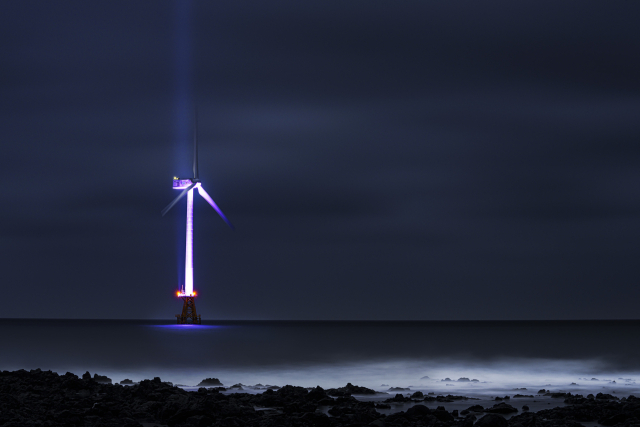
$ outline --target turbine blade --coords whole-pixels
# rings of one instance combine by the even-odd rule
[[[200,195],[207,201],[227,224],[232,230],[236,229],[234,227],[229,221],[206,191],[201,187],[203,186],[198,186],[198,190]]]
[[[162,210],[162,216],[164,216],[178,201],[188,193],[188,191],[192,189],[196,184],[192,184],[181,192],[173,201]]]
[[[198,179],[198,157],[197,136],[197,108],[195,112],[194,125],[194,151],[193,168],[194,178]]]

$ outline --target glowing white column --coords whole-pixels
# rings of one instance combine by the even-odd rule
[[[184,291],[187,296],[193,296],[193,188],[187,193],[187,211],[186,234],[186,246],[185,269],[185,287]]]

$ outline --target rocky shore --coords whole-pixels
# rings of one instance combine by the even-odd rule
[[[128,427],[171,426],[222,426],[226,427],[247,426],[265,427],[276,426],[374,426],[378,427],[391,426],[486,427],[551,427],[562,426],[577,427],[586,423],[597,422],[602,425],[623,427],[640,426],[640,399],[630,396],[622,399],[606,394],[584,396],[558,393],[552,397],[563,397],[566,406],[534,412],[515,407],[506,401],[500,401],[489,407],[471,405],[465,410],[446,411],[445,402],[468,400],[463,396],[426,396],[419,392],[407,396],[400,394],[379,402],[357,400],[352,394],[364,395],[376,393],[372,390],[348,384],[344,387],[325,390],[319,387],[309,389],[289,385],[257,394],[241,393],[225,393],[222,387],[202,388],[190,392],[155,378],[130,385],[114,384],[107,377],[87,373],[81,377],[68,373],[63,375],[39,370],[0,371],[0,426],[124,426]],[[397,402],[415,404],[406,410],[386,415],[377,411]],[[434,410],[424,405],[425,401],[443,403]],[[217,385],[217,380],[209,378],[204,381]]]

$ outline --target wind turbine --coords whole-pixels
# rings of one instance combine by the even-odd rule
[[[197,189],[199,194],[204,198],[228,225],[233,230],[233,226],[214,201],[204,189],[199,178],[198,166],[197,123],[197,117],[196,115],[194,130],[194,139],[193,178],[184,178],[174,177],[173,182],[173,190],[183,190],[174,200],[162,210],[162,217],[181,199],[186,195],[187,199],[186,240],[185,271],[185,281],[183,289],[177,292],[177,296],[184,299],[183,311],[181,315],[175,315],[178,319],[178,323],[195,323],[200,324],[200,316],[196,314],[194,298],[196,294],[193,289],[193,190]]]

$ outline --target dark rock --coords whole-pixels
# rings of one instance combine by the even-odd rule
[[[328,416],[322,413],[311,412],[307,412],[302,415],[301,420],[308,425],[322,427],[331,425],[331,422]]]
[[[571,393],[567,393],[557,392],[554,393],[548,392],[544,394],[544,396],[548,396],[554,398],[562,398],[571,397]]]
[[[405,395],[400,394],[396,394],[395,397],[386,399],[384,402],[386,403],[397,402],[410,402],[412,398],[408,397],[403,396]]]
[[[433,412],[432,411],[424,405],[419,404],[409,408],[406,412],[406,416],[410,418],[425,417],[423,416],[429,415]]]
[[[342,409],[340,407],[336,406],[335,406],[328,410],[328,412],[329,414],[335,417],[338,417],[342,415],[343,413]]]
[[[472,427],[477,418],[475,415],[471,414],[465,417],[461,424],[461,427]]]
[[[334,404],[334,399],[329,397],[326,398],[316,402],[317,405],[322,406],[330,406]]]
[[[317,387],[309,391],[306,397],[307,397],[308,400],[319,402],[327,399],[331,399],[331,403],[334,400],[329,397],[324,389],[318,386]]]
[[[129,379],[125,379],[123,380],[118,384],[125,385],[132,385],[133,383],[133,381]]]
[[[400,391],[410,391],[410,388],[394,387],[392,387],[387,390],[389,391],[395,392]]]
[[[223,386],[223,385],[218,378],[205,378],[196,386],[200,387],[217,386]]]
[[[606,418],[600,419],[599,418],[598,423],[604,426],[612,426],[625,422],[629,417],[630,419],[631,414],[622,413],[618,413],[618,414],[613,415]]]
[[[82,379],[85,380],[90,380],[91,378],[91,374],[87,371],[82,375]]]
[[[508,423],[506,419],[496,414],[487,414],[478,420],[474,425],[474,427],[507,427]]]
[[[519,411],[514,407],[504,402],[495,405],[491,408],[488,408],[483,411],[487,413],[500,414],[507,414],[517,412]]]
[[[112,380],[109,378],[105,376],[95,373],[93,377],[93,380],[101,384],[112,384]]]
[[[13,372],[0,371],[0,426],[84,426],[97,427],[155,425],[182,427],[208,426],[295,427],[310,426],[333,427],[361,426],[390,427],[468,427],[489,425],[519,427],[579,427],[581,423],[599,423],[605,426],[638,427],[640,418],[640,399],[633,396],[620,399],[608,394],[590,395],[591,399],[567,393],[566,406],[532,412],[524,405],[521,415],[509,404],[501,402],[486,410],[481,405],[474,405],[459,413],[466,418],[459,418],[457,411],[447,412],[442,405],[433,410],[400,393],[383,403],[358,400],[348,394],[331,399],[321,387],[308,389],[287,385],[276,391],[269,389],[259,394],[248,394],[234,388],[231,394],[218,393],[222,387],[201,388],[196,392],[175,387],[157,377],[124,387],[119,384],[100,384],[87,373],[84,380],[70,373],[63,375],[37,369],[31,371],[21,370]],[[405,411],[383,416],[375,410],[394,409],[393,403],[409,403],[415,405]],[[441,402],[450,402],[467,398],[463,396],[429,396],[424,399]],[[327,406],[332,417],[328,417],[318,410],[319,405]],[[501,412],[515,415],[507,422],[499,416]],[[488,412],[478,421],[472,412]]]
[[[523,405],[522,408],[523,411],[529,411],[529,406],[525,405]]]
[[[336,389],[330,389],[326,390],[326,393],[331,396],[344,396],[354,394],[360,394],[369,395],[376,394],[376,391],[365,387],[356,386],[349,383],[345,387],[341,387]]]
[[[474,405],[462,411],[461,414],[464,415],[468,414],[470,412],[484,412],[484,407],[480,405]]]
[[[440,421],[445,423],[449,423],[454,421],[454,419],[453,415],[447,412],[443,406],[438,406],[435,411],[432,412],[433,416],[434,416]]]
[[[598,393],[597,394],[595,397],[596,399],[609,400],[619,400],[619,398],[611,395],[612,394],[608,394]]]
[[[424,394],[422,393],[423,392],[417,391],[411,395],[411,398],[414,399],[422,399],[424,398]]]

